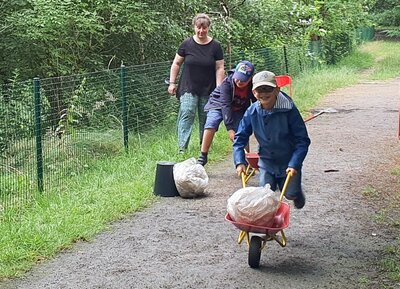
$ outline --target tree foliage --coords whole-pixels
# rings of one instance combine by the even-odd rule
[[[400,36],[400,4],[398,0],[377,0],[375,4],[371,9],[373,16],[373,18],[376,23],[378,27],[382,27],[387,32],[389,36]]]
[[[146,0],[136,1],[122,0],[9,0],[0,3],[0,36],[3,40],[0,44],[0,82],[7,82],[12,76],[14,70],[18,69],[25,78],[59,76],[118,67],[122,61],[128,65],[154,62],[172,59],[180,42],[185,38],[193,34],[192,19],[196,13],[205,12],[211,16],[212,22],[211,34],[222,43],[226,52],[287,44],[294,45],[302,45],[311,40],[322,40],[329,51],[325,54],[340,50],[339,54],[343,54],[348,50],[354,28],[367,24],[370,7],[375,4],[375,12],[389,13],[384,7],[393,7],[395,0],[296,0],[283,1],[279,0],[219,0],[162,0],[158,1]],[[399,23],[394,14],[390,23]]]
[[[98,0],[94,1],[88,0],[32,0],[28,1],[17,1],[20,5],[15,6],[2,21],[1,26],[2,45],[1,49],[4,55],[10,56],[6,59],[9,68],[18,68],[29,76],[49,77],[77,73],[85,71],[96,70],[115,59],[124,58],[122,46],[127,46],[127,38],[134,44],[129,47],[139,56],[140,52],[137,44],[153,32],[157,26],[156,13],[148,9],[145,3],[141,3],[134,1],[122,0],[117,2],[110,0]]]

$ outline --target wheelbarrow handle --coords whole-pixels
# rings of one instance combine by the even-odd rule
[[[245,188],[246,186],[246,176],[244,172],[241,172],[242,187]]]
[[[293,172],[289,171],[286,177],[286,179],[283,186],[279,200],[282,201],[285,194],[291,178],[292,177],[292,173]]]
[[[317,113],[308,117],[305,119],[304,120],[305,123],[315,118],[324,113],[325,113],[325,111],[321,111]]]
[[[285,194],[290,181],[292,176],[292,172],[290,170],[287,175],[281,192],[279,200],[282,201]],[[244,172],[241,173],[242,187],[245,188],[246,186],[246,176]]]

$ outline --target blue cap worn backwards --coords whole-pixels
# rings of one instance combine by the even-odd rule
[[[242,82],[246,82],[253,76],[254,70],[254,66],[251,62],[247,61],[242,61],[238,63],[235,69],[235,71],[233,75],[233,78]]]

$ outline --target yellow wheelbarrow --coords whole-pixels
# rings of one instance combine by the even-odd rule
[[[251,268],[258,268],[260,263],[261,252],[268,241],[275,240],[281,247],[285,247],[287,242],[284,230],[289,224],[289,216],[290,208],[287,203],[282,201],[291,178],[293,174],[288,173],[280,195],[280,205],[275,215],[273,224],[269,227],[257,226],[249,224],[238,222],[232,219],[228,212],[224,219],[231,223],[240,230],[238,241],[239,245],[245,239],[249,249],[248,256],[248,263]],[[242,172],[242,179],[243,187],[245,187],[246,181],[245,182],[246,174]]]

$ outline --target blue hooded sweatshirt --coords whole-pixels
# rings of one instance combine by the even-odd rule
[[[262,108],[260,102],[253,103],[246,111],[239,125],[238,131],[236,132],[233,147],[234,162],[235,166],[242,164],[247,164],[244,149],[249,140],[249,138],[253,132],[259,144],[259,167],[278,177],[286,177],[286,168],[291,167],[301,171],[302,164],[307,154],[310,143],[306,126],[297,108],[290,97],[286,93],[280,92],[277,97],[277,101],[271,110],[266,110]]]

